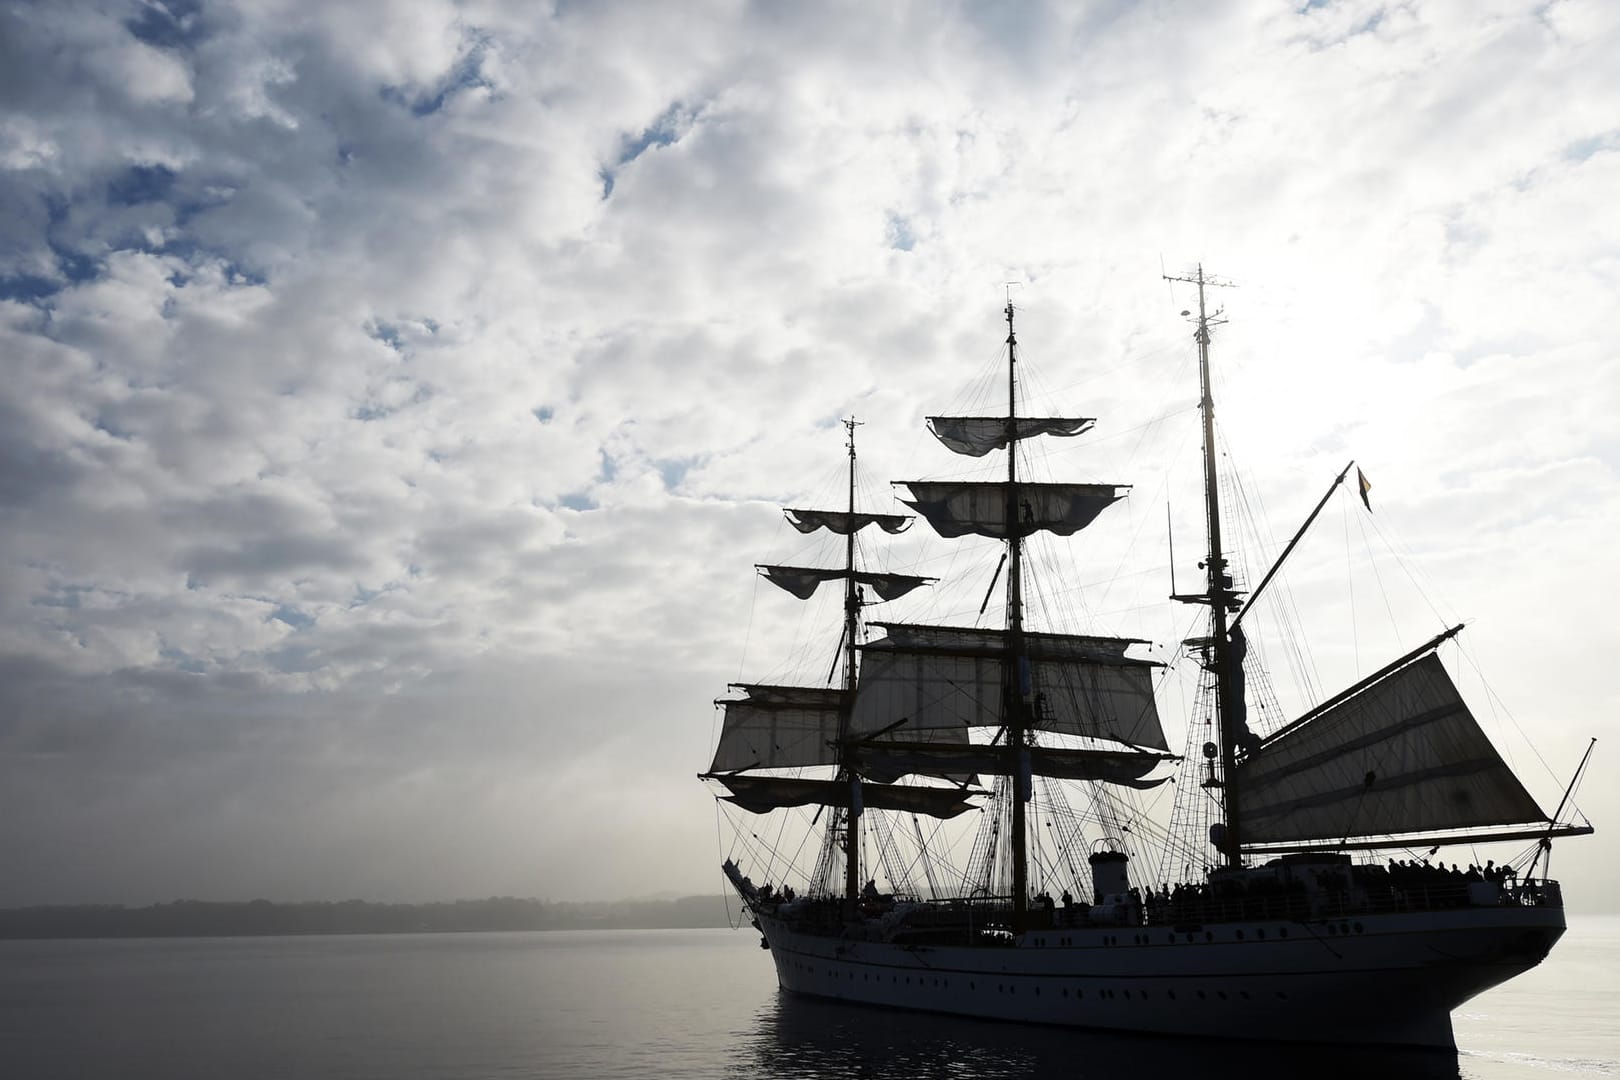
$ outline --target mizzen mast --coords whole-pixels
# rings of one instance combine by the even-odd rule
[[[1219,310],[1212,316],[1206,308],[1205,286],[1224,286],[1228,284],[1206,277],[1200,263],[1192,276],[1165,275],[1167,280],[1196,284],[1198,291],[1198,317],[1194,337],[1198,347],[1208,548],[1202,567],[1206,572],[1206,590],[1202,593],[1173,597],[1184,602],[1207,604],[1210,608],[1211,629],[1205,665],[1214,678],[1215,689],[1213,705],[1221,768],[1220,787],[1224,823],[1209,837],[1226,856],[1227,866],[1241,867],[1240,805],[1241,795],[1237,782],[1236,753],[1247,730],[1244,709],[1242,666],[1246,646],[1239,629],[1228,630],[1228,615],[1240,607],[1222,544],[1218,470],[1214,434],[1214,405],[1209,366],[1210,327],[1221,322]]]

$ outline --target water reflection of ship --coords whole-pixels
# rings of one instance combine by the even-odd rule
[[[1331,1049],[1276,1043],[1247,1043],[1239,1050],[1230,1042],[1187,1038],[1161,1039],[1140,1035],[1019,1025],[893,1010],[858,1010],[825,1000],[778,991],[757,1009],[754,1028],[733,1041],[726,1075],[776,1077],[785,1080],[931,1080],[1004,1080],[1050,1080],[1108,1076],[1133,1078],[1184,1075],[1223,1080],[1294,1076],[1328,1080],[1387,1076],[1428,1080],[1460,1080],[1457,1050],[1338,1046]]]

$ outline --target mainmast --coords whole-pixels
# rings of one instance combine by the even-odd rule
[[[943,537],[980,536],[1005,541],[1005,624],[998,630],[883,624],[888,638],[867,648],[855,725],[875,731],[906,725],[901,738],[944,736],[930,745],[912,745],[913,761],[937,761],[933,775],[992,772],[1011,781],[1002,788],[1010,797],[1011,924],[1015,933],[1029,927],[1028,807],[1034,775],[1135,784],[1158,758],[1140,747],[1164,748],[1149,681],[1141,677],[1146,666],[1123,655],[1133,641],[1025,631],[1022,597],[1023,541],[1036,530],[1070,537],[1125,494],[1126,485],[1108,483],[1032,482],[1019,478],[1018,444],[1036,437],[1076,437],[1093,427],[1093,417],[1018,415],[1015,310],[1009,297],[1004,313],[1007,324],[1007,409],[997,416],[929,416],[934,436],[955,453],[979,458],[997,449],[1008,454],[1004,481],[902,481],[912,495],[905,500]],[[1036,727],[1125,744],[1117,751],[1058,749],[1034,744]],[[1053,713],[1038,705],[1048,688],[1063,689],[1064,706]],[[966,732],[976,726],[996,729],[990,745],[968,743]],[[983,684],[975,671],[980,658],[997,660],[1000,670],[985,665]],[[1098,696],[1079,689],[1107,684],[1111,690]],[[1134,703],[1123,717],[1113,706],[1129,700]],[[1117,757],[1125,772],[1102,764]],[[942,696],[937,688],[949,684],[956,692]]]
[[[1017,934],[1025,928],[1027,905],[1027,857],[1025,805],[1031,794],[1032,782],[1026,745],[1027,727],[1024,708],[1025,672],[1021,587],[1021,542],[1017,469],[1018,426],[1017,422],[1016,381],[1017,344],[1014,326],[1014,308],[1009,298],[1004,312],[1008,326],[1008,384],[1006,532],[1008,548],[1006,623],[1007,638],[1004,665],[1004,716],[1010,757],[1012,788],[1012,930]]]
[[[1226,284],[1206,277],[1200,263],[1193,277],[1168,276],[1168,280],[1192,283],[1198,287],[1198,319],[1194,337],[1198,347],[1199,361],[1208,552],[1202,567],[1207,572],[1206,592],[1175,598],[1210,605],[1211,629],[1205,665],[1214,678],[1213,704],[1221,765],[1220,787],[1225,821],[1218,834],[1213,828],[1211,838],[1225,855],[1228,867],[1241,867],[1241,838],[1238,827],[1240,792],[1237,785],[1236,752],[1247,729],[1243,712],[1241,664],[1245,650],[1240,631],[1228,632],[1228,615],[1239,607],[1222,545],[1217,462],[1214,435],[1214,406],[1209,367],[1210,327],[1220,321],[1218,311],[1213,320],[1206,307],[1205,287]]]
[[[857,683],[857,640],[861,602],[860,587],[855,575],[855,530],[851,529],[846,535],[844,655],[844,699],[839,718],[839,744],[841,753],[849,746],[850,722]],[[846,861],[845,872],[845,899],[852,907],[860,893],[860,867],[859,822],[862,810],[859,773],[847,762],[842,766],[851,785],[845,832]],[[859,422],[852,416],[843,421],[848,433],[848,491],[847,512],[853,520],[855,513],[856,466],[855,429]]]

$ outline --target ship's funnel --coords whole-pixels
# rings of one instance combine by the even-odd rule
[[[1127,874],[1128,858],[1124,852],[1110,850],[1092,853],[1088,858],[1091,868],[1095,903],[1101,904],[1106,902],[1105,898],[1112,896],[1125,896],[1130,891]]]

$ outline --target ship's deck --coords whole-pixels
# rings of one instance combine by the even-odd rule
[[[1268,920],[1309,921],[1379,914],[1453,911],[1470,908],[1563,907],[1559,883],[1548,879],[1529,879],[1510,883],[1437,881],[1430,883],[1335,889],[1219,893],[1209,889],[1156,896],[1151,900],[1095,907],[1078,904],[1033,905],[1026,913],[1023,928],[1034,931],[1059,928],[1178,927]],[[940,900],[885,896],[860,902],[861,923],[884,926],[888,939],[918,942],[950,940],[981,945],[1011,944],[1013,907],[1005,897]],[[761,900],[761,904],[798,928],[831,930],[849,923],[847,904],[840,898],[805,898],[788,902]]]

